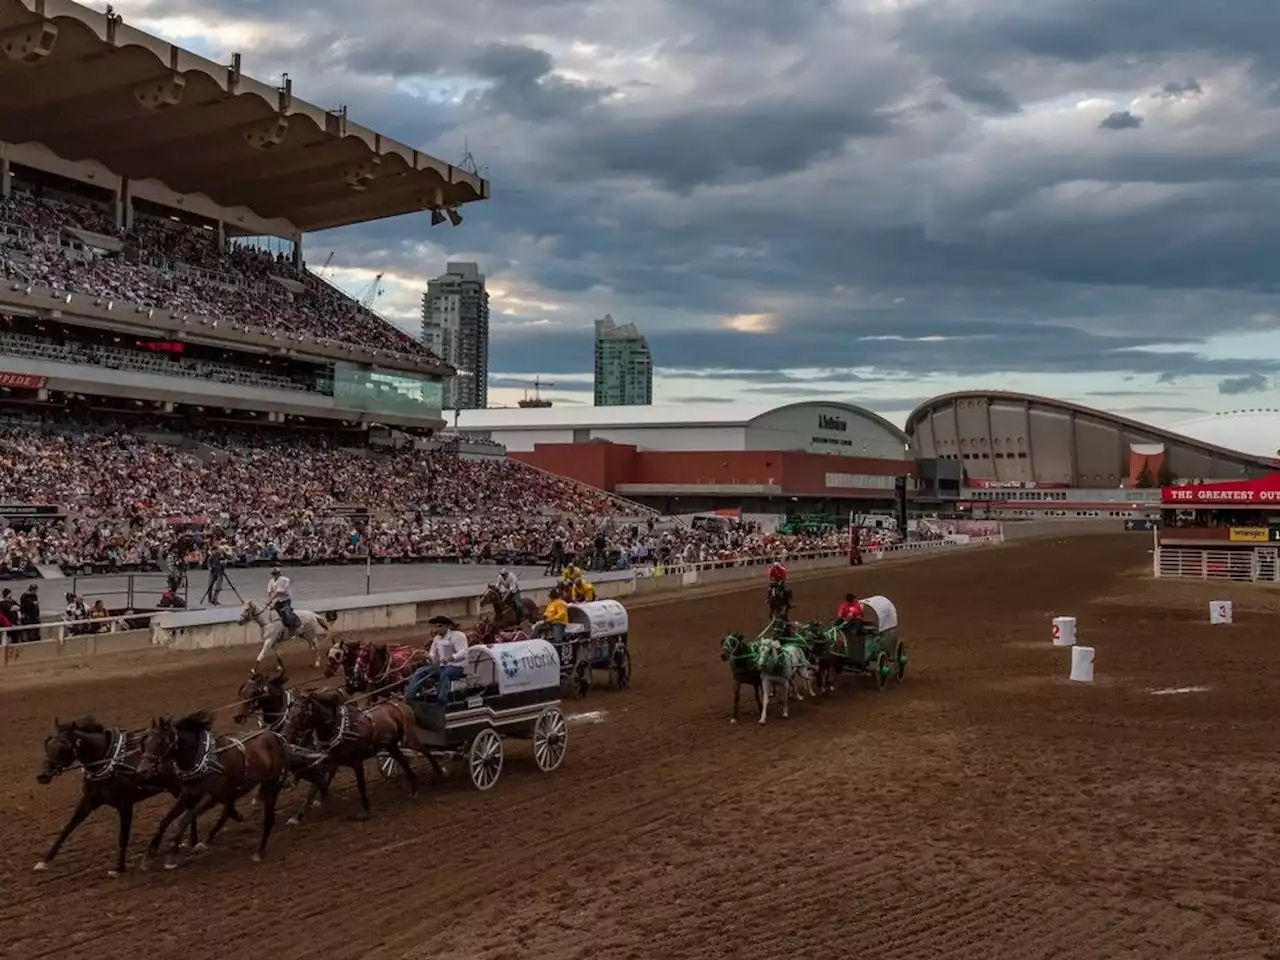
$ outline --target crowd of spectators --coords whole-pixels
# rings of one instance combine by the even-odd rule
[[[56,506],[58,519],[0,525],[0,575],[18,576],[44,563],[71,569],[152,569],[163,565],[179,543],[188,562],[201,564],[204,550],[220,545],[236,564],[423,560],[531,563],[543,562],[554,547],[594,568],[772,558],[803,552],[848,549],[846,531],[790,536],[764,532],[754,524],[732,524],[714,531],[659,520],[626,501],[500,456],[463,457],[448,450],[355,450],[289,434],[208,432],[185,438],[11,424],[0,430],[0,503]],[[368,522],[350,516],[367,510]]]
[[[41,197],[16,189],[0,205],[0,276],[56,291],[88,295],[249,328],[255,332],[308,339],[324,345],[360,345],[368,350],[411,359],[431,356],[421,344],[289,258],[250,245],[221,246],[216,231],[138,213],[130,230],[118,230],[112,216],[99,207],[66,199]],[[122,251],[101,251],[79,238],[69,239],[65,230],[85,231],[122,242]]]

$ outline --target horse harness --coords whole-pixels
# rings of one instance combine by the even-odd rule
[[[212,731],[206,730],[201,733],[201,743],[196,760],[191,768],[183,770],[174,763],[175,776],[184,783],[194,782],[209,776],[225,773],[225,768],[218,759],[219,755],[233,748],[238,749],[246,761],[245,775],[247,779],[247,751],[245,747],[247,741],[263,734],[268,733],[279,736],[274,729],[265,728],[244,738],[227,735],[226,739],[231,742],[221,747],[216,746],[217,737]]]
[[[118,774],[129,774],[136,773],[136,768],[123,763],[128,751],[128,734],[118,728],[113,728],[109,733],[108,755],[101,760],[86,763],[81,761],[85,780],[91,782],[102,782]]]

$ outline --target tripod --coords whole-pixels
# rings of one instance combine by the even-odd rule
[[[213,597],[214,587],[220,584],[229,587],[240,603],[244,602],[236,587],[224,568],[215,575],[211,574],[208,585],[200,600],[200,604],[208,603],[215,604]]]

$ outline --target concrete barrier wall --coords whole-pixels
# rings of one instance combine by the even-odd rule
[[[153,647],[182,651],[260,645],[262,636],[256,623],[238,624],[239,608],[165,612],[154,616],[149,630],[56,639],[5,647],[0,667],[82,658],[111,653],[134,652]],[[331,599],[323,608],[337,612],[335,633],[420,626],[439,614],[465,620],[480,615],[479,600],[485,587],[473,585]],[[630,571],[595,575],[591,578],[600,599],[675,592],[686,588],[760,578],[765,563],[735,566],[704,564],[668,568],[660,575],[642,576]],[[903,544],[863,554],[866,564],[888,558],[949,552],[999,542],[1000,538],[974,538],[966,543],[932,541]],[[831,552],[818,555],[788,557],[786,563],[791,573],[848,567],[847,554]],[[541,605],[556,582],[553,578],[541,578],[523,583],[524,595]]]

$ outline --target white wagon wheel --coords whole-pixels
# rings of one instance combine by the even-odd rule
[[[535,761],[542,772],[550,772],[556,769],[562,761],[567,749],[568,732],[566,719],[559,708],[551,707],[542,712],[535,723],[532,740]]]
[[[499,779],[502,769],[504,757],[504,750],[501,737],[492,729],[487,727],[479,732],[472,742],[468,752],[468,766],[472,782],[478,790],[485,791],[491,788]]]

